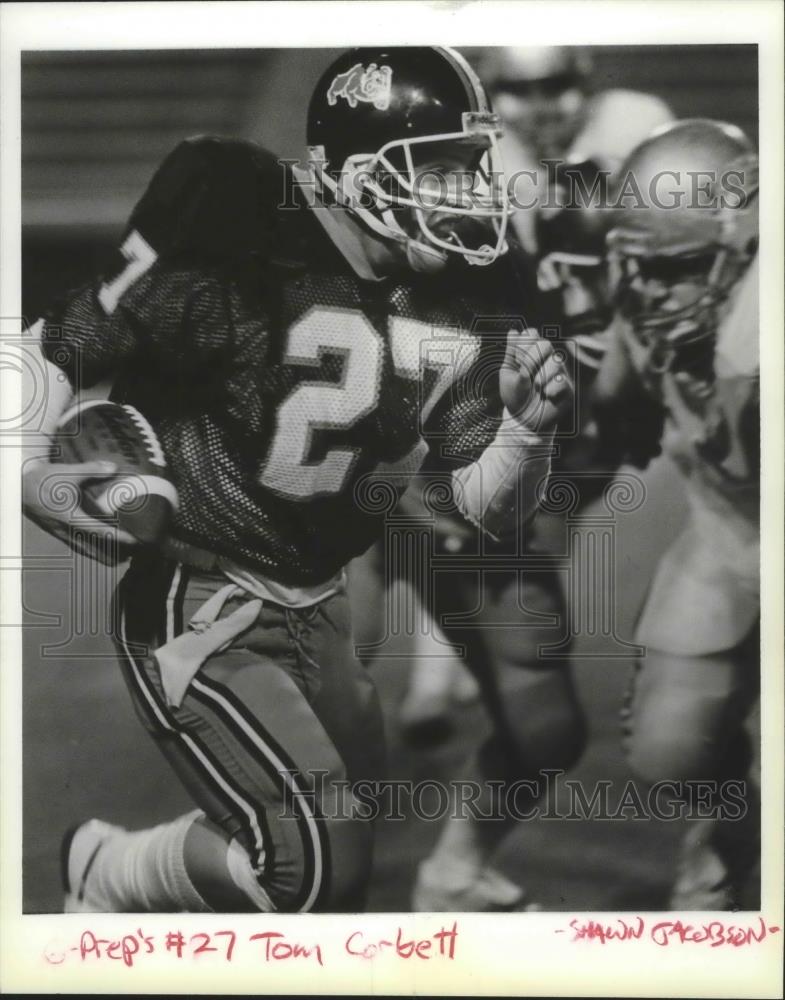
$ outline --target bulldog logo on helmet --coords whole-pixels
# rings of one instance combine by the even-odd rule
[[[386,110],[389,105],[391,89],[392,69],[388,66],[377,67],[377,63],[370,63],[366,70],[360,62],[348,70],[335,76],[327,92],[328,105],[334,106],[340,97],[345,98],[351,108],[355,108],[358,102],[371,103],[379,110]]]

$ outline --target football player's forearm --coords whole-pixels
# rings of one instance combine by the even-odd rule
[[[453,473],[453,492],[456,505],[465,518],[476,524],[486,533],[497,539],[509,533],[532,517],[537,510],[550,470],[554,430],[539,435],[524,427],[506,412],[504,418],[494,441],[477,460]]]

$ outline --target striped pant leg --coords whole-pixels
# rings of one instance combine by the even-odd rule
[[[351,657],[350,637],[331,633],[320,643],[320,630],[331,616],[309,612],[308,654],[304,661],[289,611],[266,604],[256,625],[232,649],[211,658],[192,682],[180,708],[166,706],[153,653],[156,645],[180,633],[189,617],[224,581],[170,565],[159,579],[129,574],[120,594],[120,642],[126,678],[139,714],[200,808],[230,836],[238,838],[248,852],[259,883],[276,910],[289,911],[358,909],[370,871],[372,836],[370,822],[357,815],[344,761],[320,717],[322,651],[332,659],[323,663],[326,678],[344,672],[346,665],[333,662],[339,652]],[[374,731],[366,699],[355,697],[350,685],[348,695],[345,723],[361,732]],[[231,601],[223,613],[235,610]]]

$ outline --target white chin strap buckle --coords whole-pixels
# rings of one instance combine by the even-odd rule
[[[468,249],[463,241],[462,241],[458,232],[454,230],[450,233],[449,240],[456,244],[468,264],[478,266],[485,266],[493,262],[496,258],[495,249],[486,243],[472,251]]]
[[[485,244],[477,249],[476,253],[482,256],[474,257],[467,257],[468,263],[471,265],[475,265],[484,266],[492,263],[495,258],[494,249],[489,244]]]

